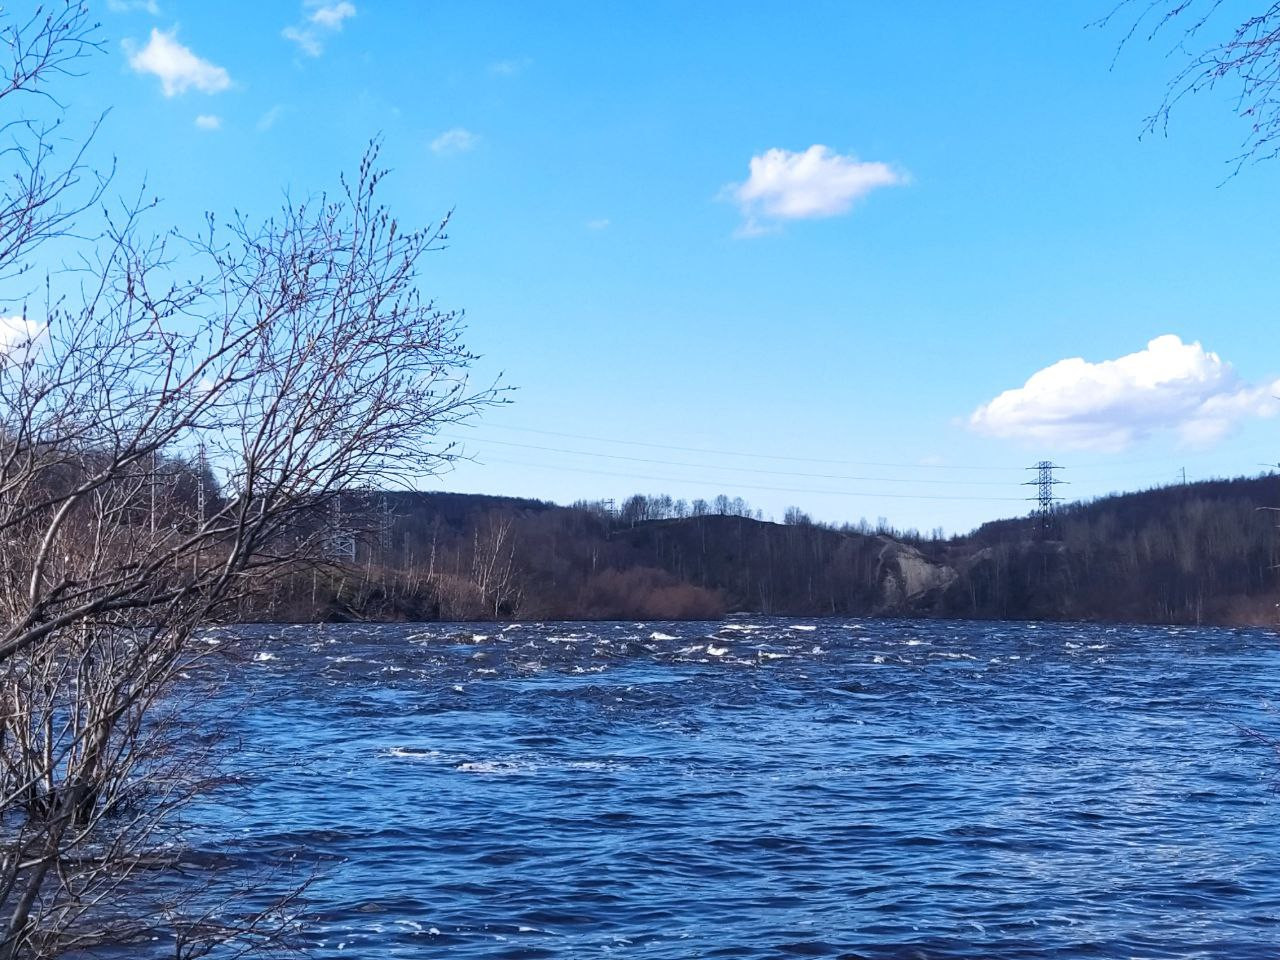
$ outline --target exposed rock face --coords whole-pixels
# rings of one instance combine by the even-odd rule
[[[958,577],[957,571],[951,566],[930,561],[917,549],[887,538],[881,538],[883,545],[879,554],[879,568],[877,576],[880,589],[881,612],[898,612],[927,611],[938,603],[946,590]]]

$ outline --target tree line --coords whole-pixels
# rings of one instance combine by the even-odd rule
[[[1277,535],[1272,515],[1261,509],[1280,500],[1280,478],[1264,477],[1208,482],[1109,497],[1059,509],[1047,534],[1035,516],[993,522],[961,537],[907,535],[867,524],[823,525],[794,509],[781,524],[760,520],[750,505],[724,497],[707,499],[708,512],[681,511],[678,501],[662,495],[635,495],[616,508],[607,501],[581,501],[567,508],[539,501],[451,494],[350,493],[347,511],[356,551],[353,560],[324,572],[315,570],[244,613],[269,619],[673,619],[714,617],[737,610],[783,615],[912,615],[1015,619],[1071,619],[1185,623],[1271,622],[1276,592]]]

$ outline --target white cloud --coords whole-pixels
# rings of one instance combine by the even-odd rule
[[[442,133],[431,142],[430,149],[440,155],[448,155],[462,153],[472,150],[478,144],[479,136],[461,127],[456,127]]]
[[[297,45],[301,51],[309,56],[316,57],[320,56],[323,51],[323,46],[316,32],[304,27],[289,26],[282,29],[282,36]]]
[[[342,0],[338,2],[318,2],[313,1],[307,4],[314,9],[309,18],[310,22],[327,29],[336,30],[341,29],[343,21],[356,15],[356,8],[353,3]]]
[[[222,121],[220,116],[209,114],[196,115],[195,124],[198,128],[211,131],[220,129]]]
[[[29,320],[21,315],[0,316],[0,363],[11,361],[19,363],[25,360],[34,344],[44,333],[46,328],[44,324]]]
[[[1054,447],[1119,451],[1161,430],[1173,430],[1186,445],[1201,446],[1218,441],[1243,419],[1274,416],[1280,409],[1274,398],[1280,391],[1280,381],[1258,386],[1247,385],[1218,354],[1206,351],[1199,342],[1185,344],[1174,334],[1152,339],[1144,350],[1094,364],[1078,357],[1062,360],[1033,374],[1022,387],[1005,391],[970,415],[970,426],[993,436],[1030,441]]]
[[[163,93],[167,98],[179,95],[192,88],[210,94],[226,90],[232,84],[229,75],[225,69],[199,57],[192,50],[176,41],[176,29],[166,32],[153,27],[148,43],[139,50],[132,41],[126,40],[124,44],[130,65],[135,72],[153,74],[161,80]]]
[[[832,217],[848,213],[855,201],[878,188],[904,184],[908,181],[905,174],[882,162],[864,162],[851,155],[842,155],[816,143],[802,153],[775,148],[751,158],[749,166],[750,174],[746,181],[726,188],[726,192],[740,207],[745,221],[739,234],[748,236],[757,235],[776,228],[781,221]]]
[[[282,31],[282,37],[296,44],[303,53],[309,56],[318,57],[323,53],[325,35],[340,32],[346,20],[355,16],[357,12],[355,5],[347,0],[336,2],[326,2],[326,0],[306,0],[304,6],[308,11],[302,24],[285,27]]]
[[[589,230],[596,231],[604,230],[610,226],[611,221],[607,218],[600,218],[587,221],[586,226]]]

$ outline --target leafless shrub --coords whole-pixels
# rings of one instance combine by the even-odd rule
[[[214,691],[202,681],[221,654],[197,642],[203,628],[333,553],[328,508],[346,490],[411,480],[449,464],[456,451],[436,441],[437,430],[499,399],[494,388],[469,386],[459,313],[438,308],[417,293],[421,260],[445,241],[444,222],[424,231],[403,231],[375,196],[382,175],[375,144],[338,193],[287,204],[260,227],[240,218],[221,228],[211,216],[198,236],[148,237],[143,202],[119,206],[87,240],[72,229],[107,181],[87,178],[81,149],[59,168],[46,144],[53,129],[18,117],[1,127],[14,146],[0,155],[14,169],[0,198],[0,281],[26,274],[34,251],[51,239],[80,243],[77,265],[48,279],[38,313],[24,302],[19,333],[0,344],[0,960],[57,956],[105,944],[166,943],[177,957],[273,951],[288,941],[290,892],[266,899],[204,877],[180,883],[172,868],[182,859],[178,813],[207,788],[218,739],[193,721]],[[0,105],[20,95],[42,96],[50,79],[67,73],[95,47],[95,28],[80,2],[42,6],[28,21],[0,21],[10,57],[0,78]],[[234,893],[256,905],[244,911],[220,902]]]

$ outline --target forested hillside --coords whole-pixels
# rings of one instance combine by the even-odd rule
[[[344,498],[342,516],[354,542],[332,566],[303,572],[243,614],[271,618],[517,619],[704,618],[738,610],[787,615],[908,615],[1024,619],[1077,619],[1188,623],[1270,623],[1275,615],[1279,539],[1271,506],[1280,504],[1280,476],[1198,483],[1119,495],[1060,509],[1047,530],[1030,517],[989,523],[967,535],[949,539],[812,523],[800,510],[788,511],[786,523],[760,521],[743,501],[724,498],[687,504],[664,497],[633,497],[616,510],[598,502],[562,507],[540,501],[454,494],[351,494]]]

